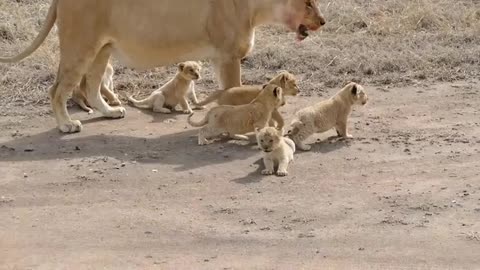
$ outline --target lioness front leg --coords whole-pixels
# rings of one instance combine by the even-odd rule
[[[106,103],[106,102],[102,97],[100,89],[101,89],[102,78],[109,60],[110,54],[110,49],[109,45],[102,48],[96,56],[96,57],[86,76],[87,90],[87,97],[89,105],[94,108],[101,112],[105,117],[112,118],[124,118],[126,110],[122,107],[112,107]]]
[[[277,175],[280,176],[287,176],[288,174],[287,170],[289,163],[288,159],[281,159],[279,162],[278,170],[277,171]]]
[[[220,89],[228,89],[234,87],[241,86],[241,63],[240,59],[234,58],[228,59],[219,59],[214,62],[215,66],[215,72],[220,85]]]
[[[109,88],[109,84],[103,84],[102,82],[100,93],[101,91],[101,95],[105,96],[106,99],[108,104],[112,106],[119,106],[121,105],[121,101],[119,100],[117,95],[114,93],[112,88]]]
[[[189,104],[187,99],[185,98],[187,97],[185,97],[181,99],[179,104],[182,108],[184,114],[189,114],[193,113],[193,112]]]
[[[274,161],[268,158],[263,158],[263,163],[264,161],[265,169],[261,171],[263,175],[272,175],[274,172]]]

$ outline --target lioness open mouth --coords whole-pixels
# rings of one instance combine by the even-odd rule
[[[304,24],[300,24],[297,29],[296,35],[297,33],[297,38],[300,42],[309,36],[308,32],[308,28]]]

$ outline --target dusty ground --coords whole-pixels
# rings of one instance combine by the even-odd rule
[[[366,107],[356,108],[352,118],[352,134],[357,137],[351,142],[329,140],[316,144],[312,152],[296,154],[296,162],[290,166],[290,177],[261,177],[261,154],[253,146],[227,142],[201,147],[196,145],[195,130],[186,126],[185,115],[157,115],[129,108],[126,119],[113,121],[92,117],[82,112],[74,113],[76,118],[84,119],[84,132],[63,136],[57,131],[52,116],[2,117],[0,122],[0,269],[243,269],[476,269],[480,264],[480,108],[477,82],[466,82],[398,88],[366,87],[371,99]],[[288,119],[293,111],[321,99],[315,96],[292,98],[283,112]],[[327,96],[337,91],[332,89],[323,94]]]

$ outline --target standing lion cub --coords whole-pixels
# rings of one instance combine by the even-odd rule
[[[296,113],[291,125],[292,127],[291,131],[288,135],[292,138],[298,148],[305,151],[309,151],[312,147],[302,142],[315,133],[319,133],[327,131],[332,128],[336,129],[338,135],[344,138],[353,138],[353,136],[348,133],[347,122],[353,105],[358,104],[365,105],[368,99],[367,95],[361,85],[351,82],[329,99],[320,102],[312,106],[302,109]]]
[[[235,87],[223,90],[218,90],[209,95],[206,99],[198,103],[199,106],[203,106],[215,101],[219,105],[239,105],[248,104],[258,96],[262,89],[262,85],[242,85],[244,86]],[[287,71],[281,71],[272,79],[267,83],[276,85],[282,88],[284,96],[295,96],[299,93],[299,89],[297,85],[297,80],[294,75]],[[284,126],[284,121],[277,109],[276,108],[272,114],[272,118],[277,124],[277,129],[282,129]],[[273,125],[272,121],[271,125]]]
[[[131,96],[127,99],[132,103],[134,107],[146,109],[153,109],[153,111],[167,114],[172,112],[179,103],[182,108],[184,113],[187,114],[193,113],[188,101],[188,95],[191,95],[194,104],[198,103],[194,88],[196,80],[200,79],[201,66],[196,62],[188,61],[178,64],[178,71],[174,78],[173,78],[160,88],[156,90],[148,97],[142,100],[136,100]]]
[[[259,130],[258,127],[255,131],[258,145],[264,153],[263,161],[264,161],[265,168],[262,172],[262,174],[267,175],[272,175],[274,172],[274,167],[276,163],[278,165],[277,174],[279,176],[284,176],[288,175],[287,169],[290,162],[294,161],[295,144],[292,140],[283,136],[282,132],[272,127],[267,127]]]
[[[256,128],[263,128],[269,123],[273,111],[284,104],[283,93],[282,88],[272,84],[269,84],[264,86],[262,91],[258,95],[251,103],[237,106],[229,105],[222,105],[212,108],[201,121],[195,122],[191,119],[193,113],[189,115],[188,122],[191,126],[198,127],[202,127],[198,136],[198,145],[204,145],[209,143],[208,139],[216,137],[226,133],[233,138],[249,140],[244,134],[254,132]]]

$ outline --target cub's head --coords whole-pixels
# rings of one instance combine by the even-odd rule
[[[256,137],[258,145],[262,151],[267,153],[271,152],[279,147],[281,140],[282,135],[280,131],[273,127],[266,127],[262,129],[257,128],[255,129]]]
[[[350,83],[346,85],[342,91],[347,95],[350,96],[353,104],[361,105],[365,105],[368,101],[368,97],[363,87],[359,84],[352,82],[350,82]]]
[[[274,84],[280,86],[284,91],[284,95],[288,95],[295,96],[299,93],[299,86],[298,88],[296,77],[292,74],[287,71],[281,71],[278,75],[269,81],[270,84]]]
[[[183,62],[178,65],[178,69],[179,71],[185,79],[190,80],[199,80],[201,77],[200,73],[202,68],[200,64],[196,62],[192,61],[186,61],[188,62]]]
[[[262,89],[262,90],[259,95],[255,98],[255,101],[261,102],[265,104],[269,104],[275,108],[285,105],[285,102],[282,88],[274,84],[265,84]]]

